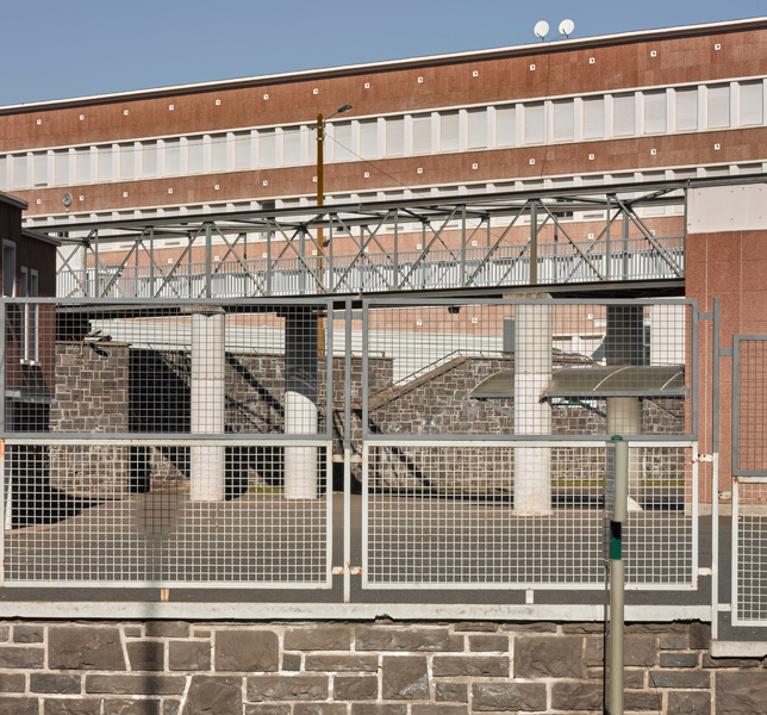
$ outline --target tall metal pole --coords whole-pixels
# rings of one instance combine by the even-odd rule
[[[622,527],[627,515],[628,489],[628,444],[620,435],[611,437],[612,447],[614,451],[614,469],[609,530],[610,631],[609,636],[609,657],[608,664],[609,672],[608,703],[607,712],[611,715],[624,715],[624,625],[625,611],[624,607],[625,573],[622,552]]]
[[[316,202],[318,207],[324,205],[324,142],[325,124],[323,114],[319,113],[317,117],[316,146],[316,167],[317,183]],[[320,225],[317,230],[318,262],[317,266],[319,279],[318,293],[324,293],[324,252],[325,246],[323,229]],[[318,357],[324,355],[325,350],[324,321],[320,315],[317,322],[318,340],[317,339]]]
[[[531,202],[530,217],[530,225],[531,229],[530,236],[530,260],[529,279],[531,285],[537,285],[538,281],[538,228],[537,211],[538,205],[536,201]]]

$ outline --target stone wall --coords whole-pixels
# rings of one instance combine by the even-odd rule
[[[166,622],[38,623],[25,621],[0,623],[0,715],[467,715],[471,713],[601,713],[603,700],[603,625],[591,623],[363,623],[243,624]],[[767,674],[760,659],[713,659],[709,653],[709,627],[696,623],[628,624],[626,628],[625,706],[628,713],[762,715],[767,697]]]

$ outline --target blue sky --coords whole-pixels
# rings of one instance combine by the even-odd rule
[[[767,0],[644,0],[635,3],[622,0],[577,0],[529,3],[512,0],[377,0],[284,0],[275,3],[262,0],[74,0],[29,0],[5,4],[2,10],[2,40],[0,44],[0,104],[4,104],[201,81],[523,43],[533,40],[532,28],[536,20],[545,18],[554,29],[565,16],[576,22],[575,37],[754,16],[767,14]]]

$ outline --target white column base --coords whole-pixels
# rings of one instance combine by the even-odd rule
[[[319,495],[318,480],[318,456],[316,447],[300,447],[286,446],[284,452],[284,495],[286,499],[317,499]],[[316,435],[318,422],[318,407],[307,397],[297,392],[289,391],[285,393],[285,434]]]

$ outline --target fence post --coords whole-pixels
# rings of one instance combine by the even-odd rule
[[[611,438],[609,449],[615,450],[611,467],[608,471],[605,499],[608,508],[609,524],[609,573],[610,595],[609,652],[608,669],[609,679],[607,712],[611,715],[623,715],[624,709],[624,604],[625,574],[622,553],[622,526],[627,514],[628,488],[628,443],[620,436],[616,435]]]

